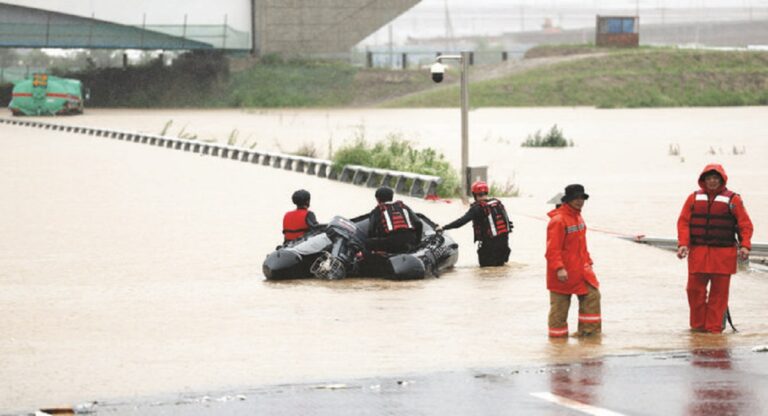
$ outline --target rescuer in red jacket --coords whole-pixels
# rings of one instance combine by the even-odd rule
[[[301,237],[313,226],[318,224],[314,213],[308,210],[311,196],[308,191],[302,189],[294,192],[292,196],[292,202],[296,205],[296,209],[285,214],[283,220],[283,226],[284,242],[292,241]]]
[[[478,243],[478,260],[480,267],[499,266],[504,265],[508,260],[511,251],[509,247],[509,235],[513,229],[513,225],[502,202],[497,199],[488,197],[489,187],[485,181],[477,181],[472,184],[471,189],[475,201],[464,215],[456,220],[442,227],[438,226],[436,231],[440,232],[444,230],[460,228],[472,220],[474,233],[474,241]]]
[[[582,185],[572,184],[565,187],[565,194],[560,200],[564,203],[548,213],[550,219],[547,229],[547,243],[545,256],[547,260],[547,288],[550,292],[550,308],[548,320],[550,337],[568,337],[567,317],[572,295],[578,295],[579,305],[578,335],[583,336],[601,333],[601,319],[599,283],[592,269],[593,262],[588,251],[586,241],[586,226],[581,214],[584,203],[589,197]]]
[[[688,257],[688,280],[686,288],[690,310],[690,326],[692,330],[719,333],[724,329],[729,295],[730,275],[737,272],[737,255],[746,261],[750,252],[753,226],[740,196],[726,188],[728,178],[722,166],[718,164],[709,164],[703,170],[698,179],[699,190],[692,193],[685,202],[678,220],[678,249],[677,254],[680,259]]]

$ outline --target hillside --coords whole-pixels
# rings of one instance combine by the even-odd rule
[[[768,52],[705,51],[664,48],[600,49],[584,45],[536,47],[528,52],[524,60],[471,68],[470,102],[473,107],[538,106],[652,107],[767,105],[768,101]],[[266,57],[260,61],[242,60],[227,65],[227,57],[214,54],[193,54],[177,60],[170,67],[154,64],[125,68],[94,69],[77,73],[56,72],[64,76],[81,79],[91,92],[90,107],[173,108],[239,108],[330,107],[455,107],[459,105],[457,73],[452,69],[442,84],[430,82],[428,69],[405,70],[363,69],[339,62],[292,60]],[[0,88],[2,102],[10,98],[10,87]]]
[[[707,51],[658,48],[643,48],[634,50],[622,50],[549,65],[472,83],[470,89],[470,106],[483,107],[528,106],[592,106],[608,108],[617,107],[729,106],[744,105],[768,105],[768,52]],[[458,87],[454,86],[395,99],[386,103],[386,107],[453,107],[458,105]],[[573,53],[571,48],[567,48],[569,55]],[[549,53],[537,56],[553,56]]]

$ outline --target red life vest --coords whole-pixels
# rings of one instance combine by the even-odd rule
[[[504,235],[510,233],[508,215],[501,201],[492,198],[485,201],[476,202],[483,210],[483,218],[481,221],[473,220],[473,225],[475,236],[475,242],[487,238],[492,238]]]
[[[294,240],[303,236],[305,232],[309,230],[309,227],[306,222],[306,218],[308,214],[308,209],[298,209],[286,213],[283,220],[283,232],[285,240],[288,241]]]
[[[382,228],[385,234],[389,234],[396,231],[407,230],[415,230],[408,211],[400,200],[395,202],[380,203],[379,208],[381,212],[381,222]]]
[[[726,190],[717,195],[710,201],[706,191],[700,190],[695,192],[690,223],[690,240],[692,245],[701,245],[725,247],[731,247],[736,244],[737,222],[731,211],[732,206],[731,202],[736,193]]]

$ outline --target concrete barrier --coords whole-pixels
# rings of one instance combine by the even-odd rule
[[[88,135],[145,144],[213,156],[272,167],[371,188],[382,186],[390,186],[399,194],[404,194],[416,197],[435,195],[442,178],[436,176],[373,168],[356,165],[348,165],[340,169],[334,168],[331,160],[247,149],[230,145],[196,141],[167,136],[151,135],[117,130],[65,125],[28,120],[0,118],[0,124],[33,127]]]

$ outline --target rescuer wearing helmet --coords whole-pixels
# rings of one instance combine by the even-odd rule
[[[690,309],[690,326],[693,331],[720,333],[724,329],[728,306],[730,275],[737,272],[737,255],[745,261],[749,256],[753,226],[740,196],[726,188],[728,178],[722,166],[718,164],[708,164],[698,178],[699,189],[692,193],[685,202],[678,220],[678,249],[677,254],[680,259],[688,257],[688,278],[686,290]],[[711,286],[707,295],[707,285]]]
[[[437,231],[459,228],[472,220],[474,231],[474,241],[478,242],[478,260],[481,267],[500,266],[508,261],[510,252],[509,243],[509,235],[513,226],[501,201],[488,197],[489,188],[486,182],[477,181],[472,184],[471,189],[475,201],[464,215],[458,219],[442,227],[437,226]]]
[[[388,187],[379,187],[375,193],[377,205],[369,214],[369,228],[367,244],[368,248],[373,251],[384,251],[390,253],[402,253],[411,251],[417,247],[420,240],[423,225],[421,221],[408,206],[401,201],[393,201],[394,191]]]
[[[294,192],[292,196],[292,202],[296,205],[296,209],[285,214],[283,220],[283,226],[284,242],[292,241],[301,237],[312,227],[318,224],[314,213],[308,210],[311,196],[309,192],[303,189]]]
[[[577,295],[579,303],[578,335],[585,336],[601,333],[601,320],[599,282],[592,268],[593,262],[587,248],[586,239],[586,226],[581,214],[585,202],[589,197],[581,184],[567,185],[561,200],[563,204],[548,213],[550,220],[547,227],[546,257],[547,261],[547,288],[550,292],[550,307],[548,319],[549,337],[568,337],[568,327],[567,320],[572,294]]]

